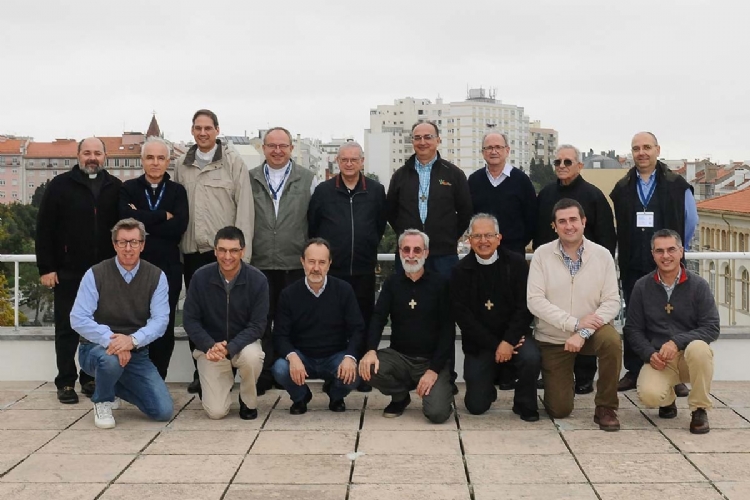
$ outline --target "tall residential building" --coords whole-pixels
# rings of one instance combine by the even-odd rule
[[[23,186],[25,181],[23,173],[22,162],[23,153],[31,138],[0,135],[0,203],[4,203],[23,202],[22,196]]]
[[[558,132],[550,128],[542,128],[539,120],[530,123],[529,130],[529,142],[531,149],[531,157],[537,161],[542,160],[545,165],[551,165],[555,158],[555,151],[558,146]]]
[[[523,107],[503,103],[495,98],[495,91],[480,88],[469,90],[465,101],[446,103],[439,97],[434,103],[428,99],[403,98],[394,100],[393,105],[379,105],[370,111],[370,128],[365,130],[365,154],[369,170],[376,174],[387,187],[392,173],[403,164],[414,153],[410,138],[412,124],[422,121],[435,121],[440,129],[442,142],[439,148],[442,157],[460,167],[467,176],[484,165],[481,148],[482,138],[486,132],[495,131],[507,134],[510,150],[508,161],[515,166],[527,171],[532,155],[531,141],[529,135],[529,118],[525,115]]]

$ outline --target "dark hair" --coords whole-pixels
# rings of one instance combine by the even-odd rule
[[[428,120],[424,120],[426,121],[421,121],[417,122],[412,126],[411,131],[413,135],[413,133],[414,129],[419,125],[425,123],[423,124],[428,124],[432,126],[434,128],[436,136],[440,135],[438,126],[434,121]]]
[[[323,238],[317,237],[315,238],[311,238],[306,241],[302,251],[301,257],[304,259],[307,248],[313,245],[321,245],[326,247],[329,253],[329,259],[330,261],[331,248],[329,242]]]
[[[679,247],[683,246],[682,238],[676,231],[669,229],[662,229],[657,231],[652,235],[651,242],[651,250],[655,249],[654,248],[654,243],[657,238],[666,238],[673,237]]]
[[[192,122],[194,126],[197,117],[202,115],[209,117],[213,121],[214,127],[218,128],[219,126],[218,119],[216,114],[210,110],[206,109],[200,109],[193,114]]]
[[[557,211],[575,207],[579,210],[579,215],[581,219],[585,218],[584,209],[578,201],[568,198],[563,198],[556,203],[553,208],[551,216],[552,218],[552,223],[556,222],[556,213]]]
[[[269,133],[273,132],[274,131],[281,131],[285,133],[288,137],[291,145],[293,141],[291,134],[286,128],[277,126],[269,129],[268,129],[264,135],[263,140],[263,145],[267,144],[265,139]]]
[[[214,247],[217,247],[220,239],[230,240],[235,241],[239,241],[241,248],[245,248],[245,238],[244,234],[242,230],[234,226],[227,226],[217,231],[214,241]]]
[[[83,139],[78,143],[77,154],[80,154],[82,147],[83,142],[88,139],[91,138],[95,138],[99,140],[102,145],[102,150],[105,155],[106,153],[106,146],[101,138],[95,137],[88,137],[90,138],[85,138]]]

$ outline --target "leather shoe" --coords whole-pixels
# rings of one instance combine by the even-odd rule
[[[345,403],[343,399],[339,399],[341,400],[330,401],[328,406],[330,411],[335,412],[345,412],[346,408]]]
[[[677,397],[688,397],[690,392],[690,391],[684,383],[681,383],[674,386],[674,390]]]
[[[198,379],[193,379],[193,381],[189,384],[187,388],[187,392],[191,394],[197,394],[200,390],[201,389],[200,384],[200,380]]]
[[[616,411],[613,409],[601,406],[595,406],[594,422],[599,425],[599,428],[604,431],[611,432],[620,430],[620,423],[618,419]]]
[[[581,395],[592,393],[594,391],[593,382],[587,380],[580,383],[575,383],[575,393]]]
[[[76,404],[79,402],[79,398],[73,387],[67,386],[57,390],[57,397],[60,403],[65,404]]]
[[[617,388],[618,392],[622,392],[630,390],[636,388],[637,384],[636,378],[628,372],[619,380]]]
[[[520,419],[527,422],[535,422],[539,420],[539,412],[536,410],[530,410],[522,409],[514,405],[512,408],[513,413],[519,415]]]
[[[516,382],[513,380],[509,380],[511,381],[504,381],[497,384],[498,389],[503,391],[507,391],[515,389]]]
[[[248,408],[244,403],[240,396],[239,401],[239,407],[240,405],[239,414],[240,418],[244,420],[253,420],[257,418],[258,414],[257,409],[253,408],[253,409]]]
[[[690,426],[690,432],[694,434],[705,434],[709,432],[710,428],[707,416],[706,410],[702,408],[697,408],[692,414]]]
[[[672,404],[659,408],[659,418],[666,419],[672,419],[677,417],[677,411],[676,402],[673,402]]]
[[[90,398],[93,396],[95,389],[95,381],[92,380],[85,383],[81,385],[81,393],[86,396]]]
[[[459,390],[456,384],[454,383],[452,383],[452,395],[454,395],[454,396],[459,394]]]
[[[372,392],[372,386],[367,383],[363,381],[358,385],[357,390],[358,392],[367,393]]]
[[[307,393],[302,401],[293,403],[288,412],[293,415],[299,415],[303,414],[307,412],[307,403],[311,402],[312,396],[312,392],[308,389]]]
[[[386,407],[383,412],[383,416],[387,418],[393,418],[401,416],[406,408],[411,402],[410,396],[408,394],[404,400],[396,402],[392,400]]]
[[[540,376],[536,382],[536,388],[539,389],[544,389],[544,385],[543,380]]]

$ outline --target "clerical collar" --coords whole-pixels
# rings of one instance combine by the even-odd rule
[[[496,262],[498,258],[498,253],[496,249],[495,251],[491,257],[487,259],[482,259],[479,255],[475,254],[478,263],[482,265],[490,265]]]
[[[211,162],[213,159],[215,155],[216,150],[218,146],[218,143],[214,145],[214,146],[209,152],[205,153],[203,153],[198,147],[196,150],[196,156],[202,160],[205,161]]]

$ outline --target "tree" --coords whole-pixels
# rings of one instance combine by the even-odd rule
[[[369,171],[364,173],[365,176],[374,180],[380,182],[379,176],[376,173],[370,172]]]
[[[0,273],[0,326],[15,326],[14,304],[12,302],[11,296],[6,277]],[[27,321],[26,316],[22,313],[19,312],[19,324]]]
[[[530,179],[537,190],[537,192],[546,185],[556,180],[556,176],[550,164],[545,165],[542,160],[537,161],[532,159],[530,166]]]
[[[45,191],[49,184],[50,180],[47,180],[36,188],[31,200],[31,206],[39,208]]]

